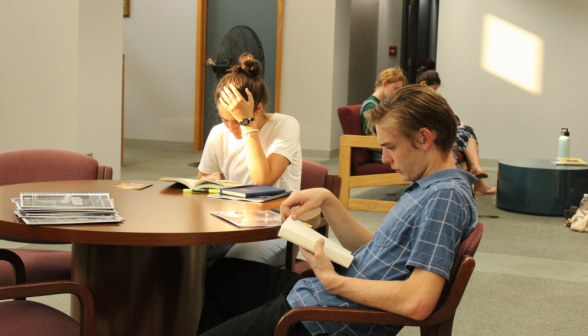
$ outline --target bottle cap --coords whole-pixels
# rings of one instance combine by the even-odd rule
[[[561,135],[567,136],[571,135],[570,134],[568,130],[568,128],[561,128]]]

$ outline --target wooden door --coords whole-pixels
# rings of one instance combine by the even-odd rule
[[[264,78],[270,97],[270,102],[266,108],[266,112],[279,112],[279,105],[281,70],[281,51],[283,0],[216,0],[212,1],[198,0],[196,76],[194,150],[202,150],[206,139],[211,128],[220,122],[217,113],[214,97],[214,91],[217,81],[217,75],[205,63],[208,58],[216,60],[218,49],[225,34],[234,26],[243,25],[252,29],[258,36],[263,48],[265,61]]]

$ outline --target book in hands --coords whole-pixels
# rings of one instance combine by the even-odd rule
[[[282,225],[280,213],[279,215],[271,211],[225,211],[221,212],[211,212],[211,214],[241,228],[264,227],[273,227]]]
[[[271,196],[285,193],[286,191],[284,189],[261,185],[246,185],[242,186],[222,189],[220,192],[221,195],[226,195],[239,197],[246,198],[250,198],[266,196]]]
[[[242,186],[245,184],[239,182],[224,180],[203,180],[182,178],[172,177],[163,177],[158,180],[169,182],[174,182],[182,184],[191,189],[211,189],[228,188]]]
[[[588,163],[584,162],[582,159],[578,158],[559,158],[558,156],[557,160],[562,163],[560,164],[567,165],[588,165]],[[556,160],[556,164],[558,164],[557,162]]]
[[[332,261],[344,267],[348,268],[353,260],[354,258],[351,252],[335,242],[325,237],[299,220],[292,220],[290,216],[282,225],[280,230],[278,236],[287,240],[312,252],[316,251],[314,248],[316,242],[321,238],[323,238],[325,242],[323,249],[326,256]]]

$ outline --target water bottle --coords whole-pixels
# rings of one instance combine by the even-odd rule
[[[565,158],[569,158],[570,148],[570,141],[568,128],[562,128],[561,131],[561,135],[559,138],[559,145],[558,156],[556,157]]]
[[[580,203],[579,208],[581,210],[586,210],[585,207],[588,207],[588,194],[584,194],[584,196]]]

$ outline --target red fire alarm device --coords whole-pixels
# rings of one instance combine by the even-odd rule
[[[389,56],[397,56],[397,46],[389,46]]]

